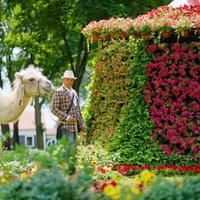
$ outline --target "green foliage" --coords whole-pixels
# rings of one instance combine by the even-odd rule
[[[95,69],[89,105],[88,106],[90,109],[87,114],[87,124],[89,125],[92,141],[97,139],[107,146],[111,153],[118,153],[120,156],[119,163],[130,163],[138,165],[150,164],[154,165],[169,164],[179,164],[191,165],[195,163],[190,156],[174,154],[168,156],[160,150],[160,146],[153,138],[152,133],[154,129],[154,125],[150,118],[149,106],[144,99],[143,88],[148,80],[145,65],[152,62],[151,61],[155,56],[146,53],[146,42],[142,40],[135,41],[132,37],[127,40],[112,40],[109,42],[102,43],[98,52],[96,68]],[[116,83],[116,79],[120,79],[120,81]],[[124,87],[123,83],[129,83]]]
[[[141,39],[137,43],[132,39],[129,41],[121,40],[120,43],[116,40],[110,42],[110,44],[98,52],[98,56],[90,102],[90,114],[93,112],[93,118],[92,115],[88,115],[87,121],[91,128],[92,134],[96,136],[103,142],[107,141],[107,143],[111,152],[116,152],[120,154],[120,158],[117,162],[126,163],[132,163],[142,165],[145,163],[157,164],[163,155],[159,150],[159,146],[155,144],[151,135],[153,128],[153,124],[151,123],[148,109],[148,105],[144,102],[142,88],[146,81],[144,65],[152,59],[147,56],[145,49],[145,44]],[[114,137],[111,135],[114,133],[108,128],[112,128],[115,133]],[[112,137],[110,144],[108,142],[110,137]],[[120,80],[116,85],[116,80]],[[128,84],[124,87],[124,83]],[[128,106],[126,102],[129,102]]]
[[[160,149],[160,147],[157,142],[153,139],[152,134],[153,129],[154,131],[154,126],[150,119],[150,114],[148,108],[148,104],[144,100],[143,89],[142,89],[148,79],[145,73],[146,69],[144,68],[145,64],[149,63],[152,58],[146,54],[145,46],[142,42],[138,42],[137,45],[133,44],[131,48],[135,47],[136,48],[131,65],[131,69],[132,77],[134,77],[134,83],[131,90],[131,96],[130,94],[129,105],[125,109],[124,115],[121,119],[117,129],[116,133],[111,142],[109,146],[111,152],[116,152],[120,153],[121,159],[121,163],[131,163],[141,165],[146,164],[150,164],[154,165],[163,164],[176,163],[177,165],[186,164],[191,165],[195,163],[190,156],[183,156],[176,154],[169,156],[165,155]]]
[[[130,66],[131,70],[131,75],[134,79],[130,92],[131,93],[128,106],[125,108],[124,115],[121,119],[117,129],[116,133],[111,142],[109,146],[110,151],[114,152],[116,151],[120,153],[121,159],[120,163],[132,163],[142,165],[145,163],[157,164],[160,160],[162,155],[157,145],[155,144],[151,135],[153,128],[153,124],[151,123],[148,109],[148,105],[144,102],[142,88],[146,81],[146,77],[145,72],[144,65],[149,62],[151,58],[148,57],[145,51],[145,44],[141,41],[136,43],[132,42],[129,48],[132,50],[132,61]]]
[[[44,199],[45,200],[63,199],[68,196],[69,196],[68,190],[69,190],[67,182],[64,179],[62,174],[58,171],[54,169],[47,172],[43,171],[40,171],[34,176],[29,177],[27,180],[12,182],[4,186],[0,191],[1,198],[2,200],[11,199],[19,199],[23,200],[30,199],[35,199],[39,200]]]
[[[7,151],[7,152],[3,154],[3,158],[2,161],[5,162],[10,162],[14,160],[21,163],[27,164],[27,163],[35,161],[38,162],[44,166],[44,167],[49,168],[50,168],[55,165],[55,162],[51,155],[46,151],[42,151],[37,149],[30,150],[24,147],[18,146],[17,146],[15,151]]]
[[[89,93],[86,106],[84,108],[83,113],[83,117],[84,117],[87,128],[87,132],[91,133],[93,129],[92,128],[92,122],[94,119],[94,112],[92,108],[93,99],[92,98],[91,93]],[[91,83],[88,85],[92,85],[92,81]]]
[[[86,169],[85,169],[79,174],[77,178],[73,180],[73,178],[65,175],[65,174],[56,168],[53,168],[49,170],[40,170],[33,176],[29,176],[24,180],[20,180],[6,184],[6,185],[1,187],[0,194],[2,200],[11,199],[17,199],[24,200],[28,199],[33,200],[53,200],[58,199],[62,200],[67,199],[89,199],[89,194],[85,192],[92,184],[92,179],[88,175]]]
[[[52,63],[56,63],[58,58],[62,57],[62,53],[61,49],[63,46],[61,39],[57,37],[53,37],[54,34],[56,34],[53,29],[56,26],[58,26],[58,20],[61,15],[63,15],[62,9],[59,9],[59,15],[56,14],[57,18],[53,15],[49,13],[54,11],[52,10],[53,6],[53,2],[46,3],[42,1],[32,1],[31,5],[22,1],[20,2],[14,1],[12,2],[6,2],[9,4],[7,6],[13,11],[13,15],[8,17],[6,20],[9,27],[8,33],[6,35],[4,42],[4,44],[13,48],[18,46],[22,51],[26,57],[30,54],[34,56],[34,60],[30,61],[40,66],[52,66]],[[56,2],[54,7],[57,7]]]
[[[105,42],[106,47],[102,49],[99,49],[98,54],[96,59],[97,63],[94,74],[93,79],[92,85],[92,89],[89,100],[89,104],[87,107],[86,122],[90,132],[94,137],[101,137],[102,141],[109,141],[110,137],[114,132],[115,127],[119,120],[121,114],[123,110],[123,106],[127,104],[127,100],[128,98],[131,81],[132,81],[128,72],[130,68],[126,67],[130,64],[131,59],[130,58],[131,54],[128,51],[128,45],[125,40],[120,42],[116,40],[112,40],[109,44],[109,47]]]
[[[71,144],[66,142],[66,140],[60,140],[58,145],[51,146],[45,150],[35,150],[29,149],[19,148],[15,151],[6,152],[3,158],[3,162],[1,159],[1,170],[3,170],[3,178],[1,176],[0,183],[3,183],[2,180],[7,184],[0,184],[0,195],[2,200],[11,199],[18,199],[22,200],[28,199],[32,200],[35,199],[42,200],[58,199],[62,200],[69,199],[92,199],[93,197],[88,191],[92,186],[93,181],[92,178],[93,171],[93,167],[86,165],[81,169],[75,169],[76,163],[75,152],[76,152],[75,148]],[[34,175],[30,174],[33,162],[38,163],[39,168]],[[23,172],[27,174],[23,180],[19,175]],[[9,179],[9,182],[4,180]],[[12,160],[15,162],[8,162]],[[10,176],[5,176],[8,174]]]
[[[140,15],[152,10],[152,9],[156,9],[158,6],[170,4],[171,0],[157,0],[153,1],[149,0],[142,1],[138,0],[120,0],[120,1],[123,5],[123,6],[126,11],[128,17],[130,17],[130,16],[134,18]]]
[[[118,163],[119,156],[116,154],[114,154],[110,155],[108,151],[101,146],[100,141],[98,144],[97,140],[94,145],[90,144],[86,146],[79,145],[77,148],[77,164],[80,165],[82,164],[80,163],[86,163],[95,165],[97,164],[102,166],[113,165],[116,163]]]
[[[100,1],[96,0],[87,1],[79,0],[76,5],[74,10],[75,16],[78,15],[80,20],[84,23],[88,23],[91,21],[93,21],[101,19],[108,19],[113,16],[118,17],[123,14],[124,14],[122,10],[120,9],[121,7],[116,0],[104,0]],[[95,13],[94,11],[95,8]],[[81,13],[81,18],[80,16]],[[84,12],[84,16],[83,14]]]
[[[69,170],[65,169],[69,167],[70,162],[75,164],[76,159],[74,158],[75,150],[66,140],[60,140],[58,145],[51,146],[47,149],[42,151],[40,150],[27,149],[18,147],[16,151],[5,151],[1,161],[0,186],[0,200],[24,200],[28,199],[33,200],[63,200],[70,199],[74,200],[113,199],[118,196],[118,199],[132,199],[136,200],[149,199],[154,199],[158,200],[165,199],[198,199],[200,194],[199,185],[200,177],[187,176],[177,177],[175,172],[163,168],[164,172],[153,170],[153,172],[145,170],[138,171],[136,176],[126,177],[117,171],[112,169],[112,164],[117,163],[107,153],[100,144],[86,146],[77,146],[77,160],[75,173],[71,174]],[[39,162],[39,167],[35,173],[27,173],[33,166],[30,160]],[[94,168],[90,166],[93,159],[97,159],[100,164],[95,167],[96,169],[94,174]],[[19,176],[21,173],[19,169],[16,169],[22,167],[23,164],[25,177]],[[11,176],[15,171],[19,175],[12,179]],[[10,174],[5,170],[5,166],[9,167],[11,173]],[[6,183],[1,180],[6,178],[9,180]],[[157,179],[155,173],[159,173],[159,177]],[[110,184],[111,187],[104,189]],[[114,182],[116,186],[111,186]],[[165,173],[166,177],[161,174]],[[85,163],[89,161],[89,165]],[[126,166],[123,170],[127,170]],[[5,176],[7,174],[10,176]]]
[[[185,200],[192,199],[194,200],[199,199],[200,193],[199,185],[200,183],[200,177],[187,177],[185,176],[181,179],[168,179],[160,178],[149,188],[147,192],[145,192],[143,196],[139,199],[144,200],[170,200],[176,199]]]

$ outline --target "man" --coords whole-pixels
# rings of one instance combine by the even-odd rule
[[[61,78],[63,82],[63,84],[61,87],[54,91],[54,94],[52,99],[52,103],[51,112],[58,117],[58,126],[60,126],[62,135],[63,138],[63,136],[70,140],[75,144],[77,143],[77,139],[76,134],[78,131],[78,127],[81,131],[85,132],[86,131],[86,127],[80,110],[79,99],[76,91],[72,88],[74,83],[75,79],[73,71],[69,70],[66,70],[64,74]]]

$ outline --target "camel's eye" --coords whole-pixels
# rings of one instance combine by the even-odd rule
[[[36,81],[34,80],[36,79],[32,78],[27,79],[31,82]]]

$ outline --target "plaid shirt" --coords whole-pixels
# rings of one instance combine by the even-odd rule
[[[78,121],[78,126],[80,126],[85,125],[82,116],[80,109],[78,96],[74,94],[74,98],[77,98],[77,102],[78,102],[76,106],[72,103],[72,105],[69,111],[69,113],[67,113],[69,107],[71,103],[71,97],[68,91],[67,90],[64,86],[61,86],[61,87],[54,91],[53,97],[52,99],[51,112],[58,117],[58,124],[62,124],[67,130],[73,132],[77,131],[77,123],[68,123],[67,121],[67,117],[70,116],[77,119]]]

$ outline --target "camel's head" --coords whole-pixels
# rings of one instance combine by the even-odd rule
[[[53,90],[53,86],[50,80],[49,80],[44,76],[39,68],[36,68],[32,65],[29,66],[29,67],[15,74],[16,80],[17,81],[18,81],[23,85],[25,94],[30,97],[35,96],[42,94],[45,94],[52,91]]]

